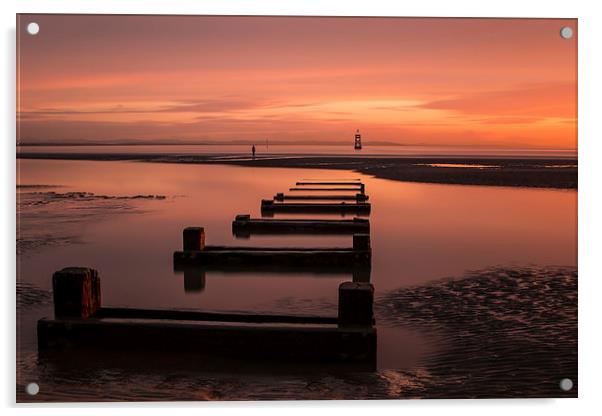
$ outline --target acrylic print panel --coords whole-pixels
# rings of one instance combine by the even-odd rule
[[[25,402],[85,401],[478,398],[577,397],[577,174],[576,95],[577,21],[573,19],[496,19],[67,15],[18,15],[17,210],[17,400]]]

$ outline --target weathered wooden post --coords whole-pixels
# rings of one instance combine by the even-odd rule
[[[357,266],[352,269],[353,282],[370,282],[371,278],[371,269],[372,268],[368,267]]]
[[[354,234],[353,237],[353,249],[357,251],[366,251],[370,250],[370,234]]]
[[[262,217],[273,217],[274,215],[273,209],[274,205],[274,200],[267,200],[263,199],[261,202],[261,211]]]
[[[53,287],[53,294],[55,318],[87,318],[95,314],[97,310],[101,307],[100,282],[97,271],[91,268],[79,267],[68,267],[54,273],[52,281]]]
[[[251,233],[249,227],[249,223],[251,219],[251,214],[237,214],[235,219],[232,223],[232,232],[235,237],[241,239],[250,239]]]
[[[339,326],[372,326],[374,322],[373,308],[374,292],[374,287],[371,283],[365,282],[342,282],[339,286],[338,321]]]
[[[366,202],[368,199],[367,195],[363,193],[359,193],[357,194],[356,195],[356,202]]]
[[[361,183],[360,186],[360,192],[361,194],[365,194],[365,184]]]
[[[199,251],[204,250],[205,246],[205,233],[203,227],[188,227],[183,230],[183,251]]]

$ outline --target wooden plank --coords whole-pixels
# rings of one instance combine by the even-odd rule
[[[359,203],[348,203],[344,202],[336,203],[289,203],[285,202],[281,203],[276,203],[272,200],[262,200],[261,207],[262,212],[293,212],[302,213],[306,212],[323,213],[335,212],[336,213],[346,212],[351,213],[366,214],[371,211],[371,207],[370,203],[363,202]]]
[[[359,182],[337,181],[300,181],[295,183],[297,186],[304,185],[344,185],[361,187],[363,183]]]
[[[303,178],[302,181],[315,181],[320,182],[327,181],[331,181],[334,179],[330,178]],[[361,178],[337,178],[336,180],[338,181],[351,182],[361,182]]]
[[[293,325],[245,324],[241,323],[215,324],[200,322],[187,322],[164,320],[146,320],[105,318],[73,319],[49,319],[43,318],[38,321],[37,329],[39,350],[93,348],[103,350],[127,350],[147,352],[152,351],[186,353],[207,353],[264,359],[322,360],[340,362],[376,362],[376,329],[372,326],[360,327],[310,324],[306,325]]]
[[[343,195],[339,194],[329,195],[294,195],[281,193],[277,193],[273,198],[275,201],[296,200],[341,200],[341,201],[345,200],[363,202],[367,201],[369,199],[368,195],[363,194],[359,193],[355,195]]]
[[[370,232],[370,225],[369,221],[365,219],[355,218],[351,220],[318,220],[296,219],[253,219],[246,215],[238,215],[232,223],[232,228],[234,235],[239,236],[246,237],[252,234],[305,234],[309,233],[314,234],[324,234],[337,235],[342,234],[365,233]]]
[[[310,187],[293,187],[288,189],[291,191],[347,191],[358,192],[359,188],[339,187],[322,188]]]
[[[163,320],[196,321],[233,322],[258,323],[285,323],[308,324],[337,324],[337,317],[332,317],[301,315],[250,314],[240,313],[230,313],[206,311],[199,311],[147,309],[129,308],[112,308],[102,307],[93,317],[99,318],[136,319],[156,319]]]
[[[365,184],[360,182],[356,183],[334,182],[297,182],[295,187],[289,189],[293,191],[306,190],[318,191],[323,190],[339,190],[344,191],[355,190],[361,193],[365,193]],[[332,187],[328,188],[325,186],[335,186],[334,188]],[[346,186],[344,187],[336,187],[338,186]]]

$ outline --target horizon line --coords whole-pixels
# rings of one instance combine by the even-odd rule
[[[46,142],[24,142],[16,143],[16,147],[37,147],[50,146],[63,147],[72,146],[76,147],[93,146],[187,146],[196,146],[200,145],[215,146],[223,145],[225,146],[248,145],[263,145],[267,142],[246,140],[221,141],[197,141],[185,142],[179,141],[175,142],[155,141],[130,141],[108,142],[98,142],[94,141],[86,142],[68,142],[60,141],[54,142],[50,141]],[[578,147],[561,147],[513,145],[489,144],[464,144],[460,143],[450,144],[406,143],[398,143],[384,140],[386,141],[374,141],[362,144],[365,147],[377,146],[406,147],[416,146],[421,147],[446,147],[455,148],[460,147],[483,148],[514,149],[564,150],[565,151],[577,151]],[[271,141],[266,144],[276,146],[323,146],[334,145],[349,146],[349,141],[308,141],[304,143],[285,141]]]

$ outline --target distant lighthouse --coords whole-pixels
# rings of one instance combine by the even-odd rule
[[[355,136],[355,140],[354,149],[356,150],[360,150],[362,149],[361,138],[361,134],[359,133],[359,129],[357,129],[356,132]]]

